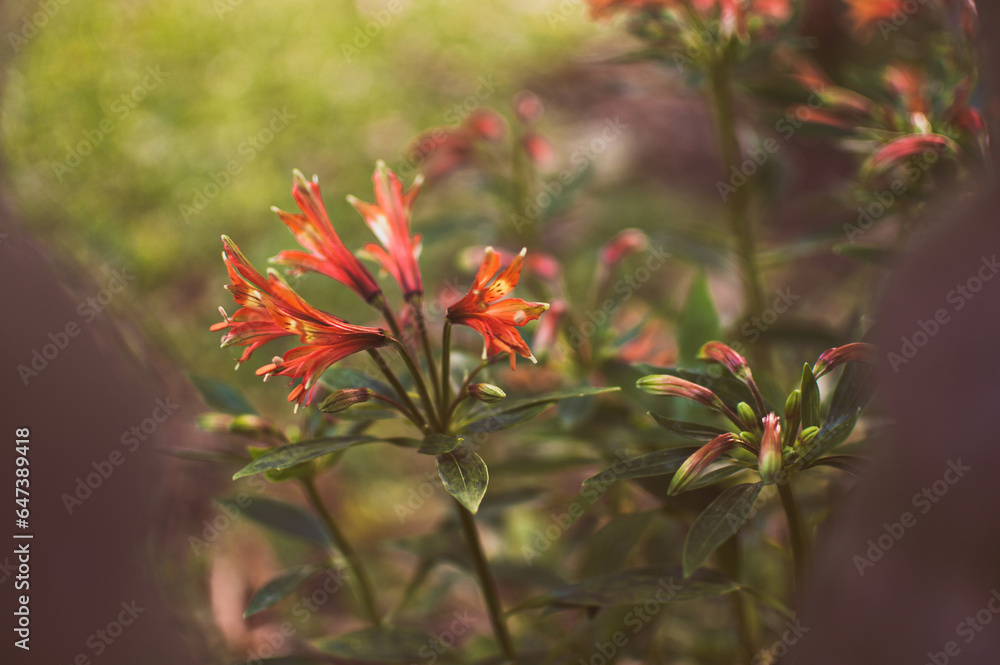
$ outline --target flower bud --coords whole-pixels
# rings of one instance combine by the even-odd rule
[[[320,405],[320,410],[325,413],[330,414],[334,414],[342,412],[356,404],[370,401],[373,391],[367,388],[362,387],[360,388],[349,388],[336,391],[329,395]]]
[[[674,495],[683,491],[686,486],[702,475],[711,463],[735,446],[735,436],[729,433],[718,436],[707,443],[687,459],[675,473],[668,489],[668,494]]]
[[[793,438],[799,427],[801,420],[801,390],[795,389],[788,397],[785,404],[784,412],[785,434],[783,444],[786,447],[791,446],[793,442]]]
[[[234,420],[233,416],[224,413],[212,412],[208,412],[199,415],[196,422],[199,428],[205,431],[215,433],[228,432],[230,425]]]
[[[763,418],[764,429],[761,440],[761,445],[758,460],[758,470],[762,481],[766,486],[774,483],[782,467],[781,423],[776,414],[771,413]]]
[[[758,429],[760,420],[753,409],[746,402],[740,402],[737,406],[737,413],[743,425],[749,429]]]
[[[876,363],[876,350],[874,345],[867,343],[853,343],[827,350],[820,355],[815,364],[812,371],[817,379],[841,365],[853,361],[861,361],[871,364]]]
[[[470,397],[485,403],[495,403],[505,398],[506,394],[498,387],[494,385],[485,383],[478,383],[468,386],[467,390]]]
[[[799,437],[799,445],[805,445],[810,443],[816,436],[820,432],[820,427],[812,426],[802,430]]]
[[[711,341],[702,346],[698,354],[699,359],[715,362],[723,365],[734,375],[745,380],[751,378],[751,373],[747,362],[744,357],[725,344],[717,341]]]

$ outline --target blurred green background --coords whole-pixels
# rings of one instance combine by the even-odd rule
[[[124,299],[183,364],[204,374],[230,376],[234,353],[218,351],[218,336],[207,331],[221,304],[232,310],[218,236],[229,234],[259,268],[280,249],[295,246],[292,237],[269,208],[296,209],[289,193],[293,167],[319,176],[331,218],[350,248],[370,240],[370,233],[344,198],[348,193],[371,201],[370,175],[377,158],[400,168],[412,138],[430,127],[456,124],[455,106],[489,105],[506,112],[526,76],[569,59],[588,40],[608,31],[588,21],[584,4],[547,2],[359,1],[261,3],[240,0],[184,1],[169,3],[102,2],[5,5],[4,32],[11,52],[0,115],[8,186],[16,210],[35,233],[88,266],[100,284],[114,268],[134,275]],[[313,275],[297,285],[323,308],[337,302],[337,314],[362,321],[370,315],[328,281]],[[425,243],[425,281],[432,283],[454,266],[453,246]],[[248,370],[239,380],[256,383]]]

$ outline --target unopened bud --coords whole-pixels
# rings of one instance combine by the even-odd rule
[[[355,404],[367,402],[371,399],[373,391],[367,388],[350,388],[338,390],[327,397],[321,404],[319,408],[323,413],[333,414],[343,412]]]
[[[468,386],[468,394],[473,398],[485,403],[495,403],[505,398],[506,394],[498,387],[494,385],[486,383],[478,383]]]
[[[735,444],[735,438],[730,432],[718,436],[707,443],[689,457],[675,473],[668,488],[668,494],[673,495],[682,492],[684,488],[704,473],[711,463],[725,453],[734,448]]]
[[[774,483],[782,467],[781,423],[776,414],[771,413],[763,418],[764,428],[758,460],[758,470],[762,481],[766,486]]]
[[[785,433],[783,443],[785,447],[792,445],[793,438],[798,429],[801,422],[801,390],[795,389],[788,397],[785,404],[784,413]]]
[[[759,427],[760,420],[752,408],[745,402],[740,402],[737,406],[737,413],[745,427],[756,429]]]

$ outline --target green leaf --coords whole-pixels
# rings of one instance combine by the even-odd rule
[[[803,428],[821,425],[820,392],[810,365],[806,363],[803,368],[801,383],[801,420]]]
[[[761,482],[750,484],[741,484],[729,488],[718,497],[700,514],[691,527],[685,540],[683,555],[683,568],[685,577],[690,575],[723,543],[737,532],[748,520],[754,504],[763,486]]]
[[[844,416],[851,415],[858,409],[864,410],[873,397],[875,389],[875,365],[862,362],[851,362],[846,364],[831,397],[829,412],[827,416],[827,423],[841,421]]]
[[[464,446],[458,446],[453,451],[437,456],[437,470],[446,490],[472,513],[476,513],[486,491],[488,483],[488,470],[485,463],[478,454]]]
[[[446,650],[433,637],[416,629],[400,626],[392,627],[371,627],[348,633],[312,641],[312,645],[323,652],[339,658],[375,662],[416,662],[424,657],[424,653],[432,650],[442,654]]]
[[[722,434],[726,433],[726,430],[711,426],[674,420],[652,412],[647,412],[657,424],[671,432],[688,439],[699,441],[706,442]]]
[[[271,607],[285,598],[317,571],[325,567],[312,565],[287,570],[269,581],[256,591],[243,616],[245,618]]]
[[[834,455],[821,458],[810,464],[806,468],[811,468],[819,466],[827,466],[850,473],[857,477],[861,477],[866,469],[868,464],[868,460],[862,457],[849,455]]]
[[[697,362],[697,355],[701,347],[707,342],[719,339],[721,335],[718,316],[704,272],[699,272],[692,282],[688,292],[684,307],[680,315],[677,334],[679,351],[680,365],[691,366]]]
[[[232,464],[244,464],[248,461],[246,455],[239,455],[231,452],[181,448],[171,447],[158,447],[157,450],[170,456],[191,461],[199,461]]]
[[[471,433],[499,431],[528,421],[541,413],[558,401],[570,398],[588,396],[619,391],[619,387],[607,387],[603,388],[583,388],[532,398],[517,400],[505,400],[500,408],[491,408],[486,405],[467,416],[464,422],[459,423],[455,428],[458,433]]]
[[[620,480],[661,476],[674,474],[680,467],[686,459],[699,450],[696,446],[666,449],[619,461],[601,472],[584,480],[583,485],[603,484]]]
[[[720,467],[712,469],[698,477],[683,489],[684,492],[699,489],[713,485],[731,477],[747,469],[747,467],[738,463],[731,463]]]
[[[320,381],[332,391],[350,388],[359,388],[364,387],[386,396],[392,396],[396,393],[390,386],[362,371],[350,367],[334,366],[324,371]]]
[[[856,425],[861,413],[860,409],[855,411],[853,415],[845,415],[838,421],[825,424],[818,433],[810,442],[807,447],[801,454],[797,466],[808,466],[821,457],[846,441]]]
[[[311,542],[326,546],[333,544],[325,528],[316,518],[301,508],[291,504],[256,496],[250,498],[249,502],[243,501],[246,505],[241,507],[237,500],[223,499],[217,501],[233,520],[242,515],[270,529]]]
[[[379,440],[366,436],[339,436],[311,440],[280,447],[274,449],[270,452],[257,458],[247,465],[233,476],[233,480],[267,471],[286,470],[312,460],[359,444],[372,442]]]
[[[596,607],[638,605],[651,601],[659,603],[684,601],[729,593],[738,589],[739,585],[722,575],[709,571],[701,571],[684,579],[678,566],[660,564],[625,570],[601,576],[589,578],[554,590],[541,596],[531,599],[509,611],[513,613],[528,609],[548,606],[561,607]]]
[[[189,377],[206,405],[215,410],[234,415],[251,414],[257,415],[258,413],[241,391],[234,387],[210,377],[190,373]]]
[[[422,454],[436,456],[450,452],[460,445],[463,439],[456,437],[438,433],[431,434],[424,438],[417,452]]]

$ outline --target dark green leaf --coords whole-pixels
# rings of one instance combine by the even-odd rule
[[[245,618],[270,607],[284,599],[317,571],[324,568],[320,566],[305,566],[285,571],[269,581],[256,591],[243,616]]]
[[[698,516],[688,533],[684,543],[683,566],[685,576],[690,575],[723,543],[737,532],[748,520],[754,503],[763,487],[762,483],[736,485],[727,489],[718,497]]]
[[[424,652],[431,651],[441,653],[445,650],[434,638],[418,630],[401,626],[393,627],[373,627],[332,637],[316,640],[311,643],[318,649],[333,656],[346,659],[376,662],[415,662],[425,656]]]
[[[246,505],[241,507],[236,500],[223,499],[217,501],[233,520],[242,515],[271,529],[311,542],[327,546],[332,543],[324,526],[309,513],[298,506],[257,496],[243,501]]]
[[[847,455],[834,455],[821,458],[810,464],[808,468],[819,466],[827,466],[850,473],[855,476],[861,477],[866,469],[868,464],[868,460],[862,457]]]
[[[807,363],[803,367],[801,383],[801,420],[803,428],[821,425],[820,392],[812,371],[811,365]]]
[[[584,485],[604,484],[620,480],[670,475],[674,474],[689,456],[696,452],[700,448],[693,446],[687,447],[666,449],[624,460],[620,460],[603,471],[588,478],[584,481]]]
[[[684,307],[681,313],[677,332],[680,362],[684,366],[690,367],[696,363],[698,351],[707,342],[719,339],[721,335],[718,315],[711,294],[705,274],[701,271],[693,280],[689,289]]]
[[[875,387],[875,365],[862,362],[851,362],[846,364],[831,397],[827,423],[841,421],[846,415],[853,415],[855,411],[859,409],[864,410],[874,395]]]
[[[603,388],[582,388],[538,397],[515,400],[505,400],[500,407],[483,407],[470,414],[465,421],[457,425],[455,429],[459,433],[491,432],[509,428],[532,419],[553,404],[564,399],[589,396],[619,391],[619,387],[607,387]]]
[[[657,424],[671,432],[688,439],[705,442],[709,441],[719,435],[726,433],[726,430],[711,426],[674,420],[652,412],[647,413],[655,420]]]
[[[213,378],[200,375],[190,374],[190,378],[205,404],[215,410],[234,415],[249,414],[258,414],[243,393],[236,388]]]
[[[700,571],[684,579],[678,566],[660,564],[626,570],[606,575],[586,579],[554,590],[541,596],[529,600],[509,611],[513,613],[527,609],[547,606],[564,607],[594,607],[632,605],[642,604],[652,601],[657,603],[676,602],[729,593],[738,589],[739,585],[722,575],[709,571]]]
[[[310,461],[317,458],[363,443],[367,443],[379,440],[368,436],[339,436],[306,441],[276,448],[254,460],[234,475],[233,480],[243,477],[273,470],[285,470]]]
[[[852,415],[841,416],[841,420],[825,424],[816,436],[810,442],[800,456],[798,466],[807,466],[846,441],[853,430],[860,416],[860,410],[856,410]]]
[[[477,512],[480,503],[486,492],[488,481],[488,468],[480,456],[465,446],[458,446],[453,451],[437,456],[437,467],[438,473],[447,491],[464,506],[473,513]]]
[[[462,442],[461,438],[438,433],[426,436],[417,451],[422,454],[436,456],[451,452]]]
[[[736,463],[731,463],[710,470],[697,478],[685,487],[682,491],[690,491],[710,486],[728,478],[747,469],[744,465]]]

